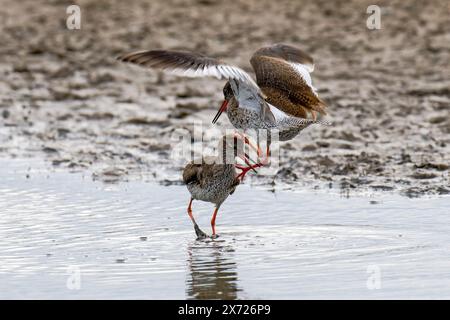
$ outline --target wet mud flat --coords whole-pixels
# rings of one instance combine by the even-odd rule
[[[4,0],[0,15],[0,56],[0,155],[42,157],[55,166],[81,172],[89,169],[95,178],[104,181],[145,180],[168,184],[179,184],[181,167],[188,161],[175,162],[170,156],[173,133],[181,129],[192,133],[193,121],[201,121],[206,130],[212,130],[211,120],[221,101],[223,82],[209,79],[185,79],[120,64],[113,58],[127,51],[158,48],[193,50],[218,57],[242,67],[250,72],[248,60],[254,50],[264,45],[279,42],[295,44],[315,57],[316,66],[312,80],[320,95],[329,104],[331,127],[311,126],[294,140],[281,145],[280,169],[275,175],[254,178],[253,183],[280,189],[318,188],[330,184],[354,193],[369,193],[375,191],[394,191],[412,198],[428,194],[442,195],[450,193],[449,167],[450,159],[450,64],[450,33],[448,1],[380,1],[382,30],[367,30],[366,25],[366,10],[371,1],[346,1],[338,5],[327,1],[235,1],[231,3],[200,0],[180,1],[78,1],[82,14],[81,30],[66,29],[66,1],[20,1]],[[221,117],[218,128],[232,128],[226,117]]]
[[[450,200],[447,195],[412,199],[393,193],[375,193],[364,196],[348,197],[339,192],[309,191],[295,192],[266,190],[246,185],[240,186],[224,205],[218,217],[219,239],[197,241],[186,211],[189,194],[183,186],[163,186],[159,184],[136,181],[107,184],[92,179],[91,172],[70,173],[65,169],[56,169],[41,160],[19,159],[1,159],[0,164],[0,286],[0,298],[47,298],[70,299],[80,298],[135,299],[215,299],[219,298],[236,299],[380,298],[450,298],[450,274],[448,204]],[[207,203],[194,202],[194,213],[203,229],[207,231],[212,209]]]

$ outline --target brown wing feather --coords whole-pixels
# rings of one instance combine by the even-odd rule
[[[202,164],[198,163],[196,164],[192,162],[186,165],[183,171],[183,181],[185,184],[196,183],[203,188],[209,182],[222,179],[225,171],[225,165],[221,164],[213,163],[212,164],[213,158],[207,158],[209,159],[202,158]]]
[[[195,183],[199,183],[201,179],[202,167],[200,164],[188,163],[185,167],[183,171],[183,182],[186,184]]]
[[[254,53],[254,57],[259,56],[273,57],[282,59],[286,61],[303,64],[307,67],[309,72],[312,72],[314,68],[314,61],[312,57],[305,52],[295,47],[289,45],[283,44],[274,44],[274,45],[266,47],[261,48]]]
[[[302,76],[289,62],[300,63],[308,63],[312,66],[313,59],[305,54],[301,55],[294,55],[285,50],[280,53],[266,48],[257,51],[252,57],[251,62],[256,74],[257,82],[262,91],[266,96],[266,101],[283,111],[293,116],[306,118],[309,112],[315,120],[316,113],[326,114],[326,105],[316,94],[313,89],[305,80]],[[286,60],[280,56],[288,57],[292,60]]]

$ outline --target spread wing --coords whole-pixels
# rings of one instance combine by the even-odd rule
[[[256,84],[249,74],[240,68],[226,63],[220,60],[197,53],[184,51],[156,50],[151,50],[147,51],[139,51],[121,55],[117,59],[121,61],[137,64],[145,67],[166,70],[178,75],[192,77],[200,77],[211,76],[220,79],[233,79],[251,84],[256,86]]]
[[[276,44],[272,46],[262,48],[255,52],[250,61],[255,71],[256,75],[257,83],[261,90],[266,96],[266,100],[271,104],[290,115],[302,118],[307,118],[310,112],[314,120],[318,113],[326,115],[326,105],[318,96],[315,89],[312,84],[310,73],[314,68],[314,61],[308,54],[294,47],[283,44]]]

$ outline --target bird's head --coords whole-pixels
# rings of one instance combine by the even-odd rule
[[[224,100],[221,105],[219,109],[212,122],[214,124],[215,124],[221,115],[227,108],[229,101],[234,97],[234,93],[231,86],[230,81],[227,81],[223,89]]]
[[[230,81],[227,81],[223,89],[223,91],[224,99],[228,101],[229,100],[234,97],[234,93],[232,89]]]

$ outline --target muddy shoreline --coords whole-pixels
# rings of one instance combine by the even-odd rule
[[[381,193],[346,198],[332,191],[325,193],[303,189],[298,192],[266,191],[244,185],[225,202],[219,214],[217,228],[220,238],[198,241],[186,212],[189,194],[184,186],[165,186],[137,181],[109,184],[91,180],[89,169],[79,173],[69,173],[64,169],[48,169],[49,164],[39,159],[17,159],[13,162],[0,158],[0,236],[0,282],[6,290],[0,290],[0,298],[7,299],[394,299],[447,299],[450,284],[448,246],[450,239],[448,219],[448,197],[431,197],[427,199],[411,199],[394,194]],[[208,232],[213,205],[195,200],[193,207],[197,222]],[[379,287],[374,289],[370,271],[379,273]]]
[[[396,192],[412,198],[426,194],[450,194],[449,166],[450,162],[450,26],[448,22],[449,7],[447,1],[418,2],[382,1],[382,30],[370,31],[366,27],[368,1],[344,2],[339,6],[323,1],[237,1],[232,4],[201,0],[195,1],[143,1],[119,2],[76,1],[82,11],[82,30],[66,30],[66,1],[6,1],[1,10],[0,57],[0,157],[43,157],[52,165],[75,171],[93,170],[93,178],[108,182],[135,179],[171,184],[181,183],[180,171],[183,164],[170,159],[171,140],[175,131],[180,129],[191,130],[194,121],[202,121],[206,129],[212,129],[211,120],[220,102],[223,82],[209,79],[185,79],[118,63],[113,57],[130,50],[158,48],[195,50],[225,59],[250,71],[248,60],[254,50],[265,44],[283,42],[297,45],[311,54],[317,61],[313,81],[320,95],[329,104],[331,127],[311,126],[294,140],[281,145],[281,163],[277,175],[252,177],[248,183],[286,189],[335,187],[352,192]],[[222,116],[217,129],[232,128],[226,117]]]

